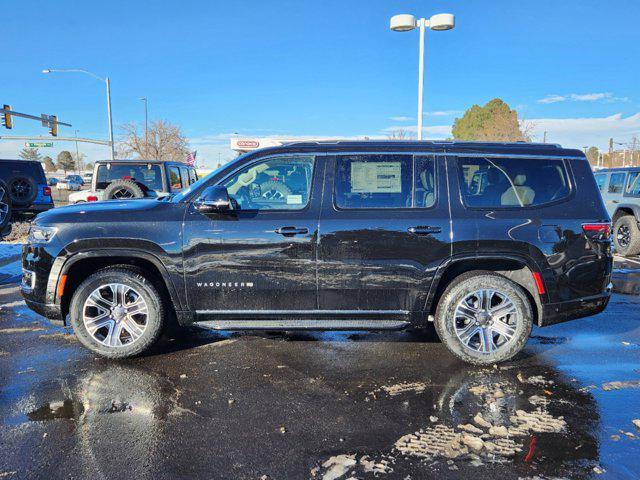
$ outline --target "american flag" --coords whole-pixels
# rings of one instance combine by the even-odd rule
[[[185,163],[190,166],[194,166],[194,165],[196,161],[197,151],[192,151],[194,152],[189,152],[186,158],[186,159]]]

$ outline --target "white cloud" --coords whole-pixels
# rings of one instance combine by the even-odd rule
[[[406,122],[415,120],[411,117],[405,116],[396,116],[394,117],[390,117],[390,120],[397,122]]]
[[[590,93],[578,94],[574,93],[563,95],[552,94],[536,101],[542,104],[549,104],[567,101],[582,102],[602,102],[606,103],[623,102],[629,101],[627,97],[616,97],[610,92],[602,92],[598,93]]]
[[[444,116],[454,116],[463,113],[461,110],[445,110],[441,111],[430,111],[425,113],[425,116],[437,116],[435,117]]]
[[[525,121],[532,126],[532,132],[537,141],[541,141],[546,130],[547,134],[547,141],[553,143],[559,143],[566,147],[573,147],[580,148],[593,145],[603,149],[608,148],[608,138],[613,138],[617,141],[625,142],[630,140],[632,136],[640,134],[640,111],[639,113],[625,117],[620,113],[606,117],[565,118],[567,119],[547,118],[532,119]]]

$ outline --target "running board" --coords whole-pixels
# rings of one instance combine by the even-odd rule
[[[218,330],[397,330],[405,328],[409,326],[409,322],[398,320],[366,320],[362,319],[344,320],[272,320],[217,320],[199,321],[193,324],[195,326]]]

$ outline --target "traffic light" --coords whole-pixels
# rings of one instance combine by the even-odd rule
[[[8,129],[12,129],[12,119],[11,114],[6,111],[11,111],[11,106],[6,104],[2,107],[5,111],[2,116],[2,123],[4,127]]]
[[[58,132],[57,116],[53,115],[49,117],[50,119],[50,126],[49,131],[50,135],[55,136],[53,137],[57,136]]]

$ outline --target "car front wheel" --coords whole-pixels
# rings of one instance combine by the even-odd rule
[[[151,347],[159,338],[163,330],[165,322],[164,304],[158,290],[149,279],[144,276],[142,271],[128,266],[121,266],[102,269],[88,277],[77,289],[72,298],[70,308],[71,324],[78,339],[85,347],[102,356],[110,358],[125,358],[139,355]]]
[[[526,293],[519,285],[499,274],[487,271],[476,271],[463,274],[456,278],[443,294],[436,309],[435,324],[438,335],[447,348],[456,356],[466,362],[476,365],[489,365],[509,360],[515,356],[525,345],[531,332],[533,321],[533,311]]]

